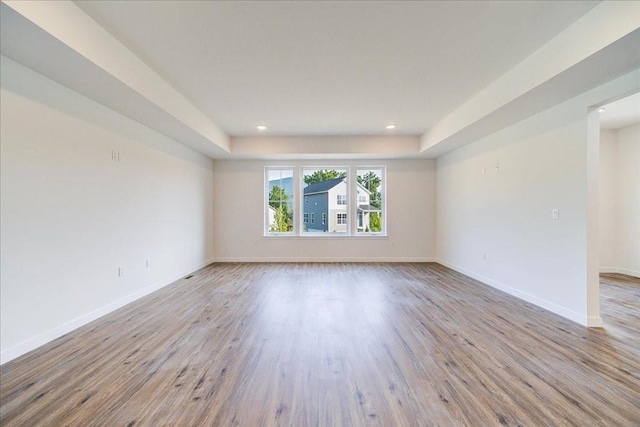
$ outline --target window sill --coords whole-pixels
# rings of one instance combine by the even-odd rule
[[[329,233],[310,233],[306,234],[264,234],[263,239],[287,239],[308,240],[327,239],[356,240],[360,239],[373,240],[384,240],[388,239],[388,234],[373,234],[351,235],[344,235]]]

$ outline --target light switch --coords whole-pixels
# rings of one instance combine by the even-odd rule
[[[559,209],[553,209],[552,212],[552,219],[557,220],[559,219]]]

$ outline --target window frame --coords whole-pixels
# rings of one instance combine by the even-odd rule
[[[378,232],[372,232],[358,231],[357,218],[355,223],[353,232],[355,236],[359,236],[363,237],[368,236],[378,236],[387,237],[387,231],[387,174],[385,165],[356,165],[353,167],[354,171],[354,189],[356,205],[354,210],[356,219],[358,215],[357,192],[357,182],[358,172],[362,170],[365,171],[380,170],[381,174],[380,194],[382,223],[382,229]],[[369,199],[369,204],[372,202]]]
[[[284,236],[291,237],[296,235],[296,225],[298,213],[296,211],[297,205],[295,201],[296,199],[296,186],[295,186],[297,170],[296,166],[265,166],[264,171],[263,206],[264,211],[263,228],[263,236]],[[270,194],[269,185],[269,171],[291,171],[292,175],[292,198],[291,205],[293,210],[292,225],[291,231],[281,232],[268,230],[270,226],[269,219],[269,192]]]
[[[299,238],[304,239],[309,238],[313,239],[320,238],[344,238],[348,239],[369,238],[387,238],[387,174],[386,165],[362,164],[329,164],[323,165],[315,165],[296,164],[280,166],[264,166],[264,198],[263,202],[264,214],[263,238]],[[311,222],[304,222],[304,208],[309,202],[308,196],[304,196],[304,173],[309,170],[332,170],[345,171],[347,188],[346,203],[346,232],[313,232],[305,231],[305,227]],[[360,170],[381,170],[381,177],[380,196],[382,204],[382,230],[378,232],[370,232],[358,231],[358,214],[357,177]],[[285,232],[269,232],[269,171],[284,170],[292,172],[293,200],[291,204],[293,211],[292,230]],[[326,217],[322,216],[320,221],[324,226],[329,223],[330,216],[327,211]]]
[[[348,212],[351,196],[351,183],[352,165],[333,165],[329,164],[320,166],[314,165],[302,165],[298,167],[298,182],[301,199],[307,198],[309,196],[304,196],[304,181],[305,171],[324,170],[336,170],[340,172],[344,171],[347,174],[345,179],[347,191],[346,198],[346,204],[340,206],[346,206]],[[303,226],[300,227],[298,231],[298,236],[304,237],[321,238],[354,237],[349,223],[347,222],[345,232],[315,232],[305,231]],[[304,213],[305,204],[301,202],[300,205],[300,214]],[[327,215],[326,223],[320,225],[329,225],[329,215]],[[326,203],[331,203],[328,199]],[[337,197],[336,199],[336,206],[337,204]]]

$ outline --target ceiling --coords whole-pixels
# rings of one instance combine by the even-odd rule
[[[640,92],[621,99],[603,106],[605,110],[600,112],[600,125],[601,129],[617,129],[631,125],[640,122]]]
[[[640,2],[554,1],[396,1],[235,1],[83,1],[29,2],[2,0],[1,54],[179,142],[213,158],[369,158],[436,157],[640,67]],[[391,131],[384,127],[391,122],[398,125]],[[258,124],[268,127],[264,132],[256,129]]]
[[[570,2],[258,2],[194,2],[90,1],[77,3],[79,7],[134,52],[198,107],[227,133],[234,136],[255,135],[257,124],[264,124],[271,135],[373,135],[386,133],[386,123],[398,123],[394,133],[420,135],[470,97],[474,95],[595,6],[597,2],[574,1]]]

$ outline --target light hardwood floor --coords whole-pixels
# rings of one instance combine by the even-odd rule
[[[515,425],[640,426],[640,281],[610,274],[602,278],[602,309],[606,329],[588,329],[491,288],[437,264],[214,264],[197,272],[191,279],[184,279],[0,367],[0,425],[7,426],[103,425],[108,426],[196,426],[229,425],[352,426],[366,425],[397,426]]]

